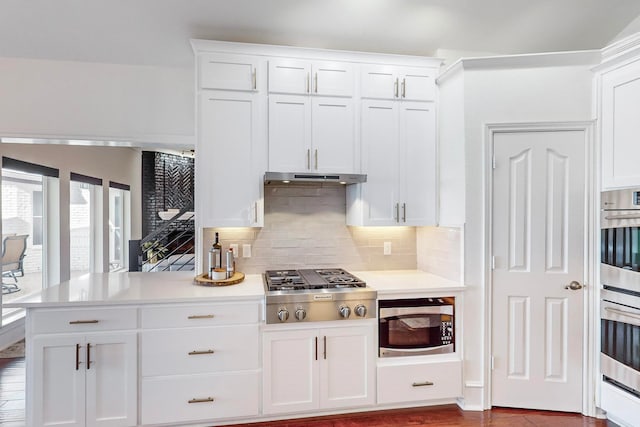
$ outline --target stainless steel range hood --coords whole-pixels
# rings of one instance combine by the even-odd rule
[[[288,172],[265,172],[264,182],[267,184],[276,183],[332,183],[345,185],[350,184],[363,183],[367,181],[367,174],[348,174],[338,173],[332,174],[318,173],[302,172],[298,173]]]

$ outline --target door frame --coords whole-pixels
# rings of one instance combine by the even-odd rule
[[[584,312],[583,321],[585,325],[583,339],[582,414],[595,417],[597,413],[596,408],[597,384],[599,368],[599,336],[600,332],[598,304],[599,292],[598,268],[599,246],[599,158],[594,140],[595,121],[569,121],[563,122],[489,123],[485,125],[483,148],[485,158],[483,171],[484,217],[484,251],[487,255],[484,267],[485,299],[486,314],[485,319],[485,376],[486,380],[485,399],[488,409],[492,407],[492,363],[493,333],[492,329],[493,311],[492,303],[493,291],[493,282],[491,260],[493,256],[493,160],[494,156],[493,143],[494,135],[501,133],[512,133],[582,131],[585,135],[584,145],[585,153],[585,205],[584,231],[586,237],[584,243]]]

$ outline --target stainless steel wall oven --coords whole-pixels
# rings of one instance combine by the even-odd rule
[[[390,357],[450,353],[455,352],[455,344],[454,297],[445,297],[441,298],[426,298],[383,300],[379,300],[379,357]]]
[[[602,193],[601,228],[601,325],[601,368],[603,380],[640,398],[640,190],[617,190]]]

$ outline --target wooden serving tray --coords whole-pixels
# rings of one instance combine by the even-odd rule
[[[195,281],[196,284],[204,286],[226,286],[230,285],[237,284],[243,281],[245,277],[244,273],[236,271],[232,277],[227,279],[215,280],[208,278],[208,273],[204,273],[198,276],[196,276]]]

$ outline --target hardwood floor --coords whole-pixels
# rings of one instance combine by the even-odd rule
[[[12,359],[0,359],[0,426],[5,427],[25,427],[25,365],[24,358],[14,358]]]
[[[480,426],[511,427],[594,427],[615,426],[613,423],[575,414],[503,408],[495,408],[489,411],[479,412],[462,411],[455,405],[440,406],[381,411],[300,419],[244,424],[238,424],[234,426],[261,427],[396,427],[429,425],[435,427],[461,426],[465,427]],[[24,358],[0,359],[0,427],[25,427],[25,365]]]

